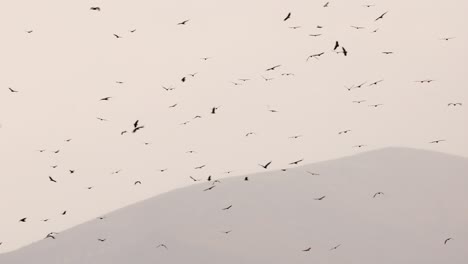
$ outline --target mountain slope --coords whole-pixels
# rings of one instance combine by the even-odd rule
[[[278,171],[249,175],[249,181],[244,181],[242,176],[225,179],[211,190],[203,191],[213,183],[204,183],[173,191],[113,212],[101,220],[97,219],[58,234],[55,239],[46,239],[13,252],[0,255],[0,263],[14,264],[37,263],[57,264],[62,263],[78,264],[169,263],[392,263],[466,263],[468,240],[468,159],[432,152],[400,148],[391,148],[364,153],[350,157]],[[445,238],[454,237],[445,245]],[[306,171],[320,173],[314,176]],[[168,248],[156,247],[162,243]],[[378,191],[384,193],[373,198]],[[97,239],[106,239],[103,243]],[[301,251],[311,247],[310,251]],[[222,210],[231,205],[230,209]]]

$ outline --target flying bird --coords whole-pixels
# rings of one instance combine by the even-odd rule
[[[365,29],[365,27],[357,26],[350,26],[353,28],[358,29],[356,30]]]
[[[378,192],[374,194],[373,197],[373,198],[377,198],[375,197],[379,195],[384,195],[384,193],[382,192]]]
[[[102,239],[98,238],[98,241],[101,242],[105,242],[106,240],[107,239]]]
[[[289,163],[289,165],[296,165],[304,160],[302,159]]]
[[[142,184],[141,181],[136,181],[135,180],[134,185],[140,184],[141,185]]]
[[[445,40],[446,41],[456,38],[454,37],[446,37],[444,38],[440,38],[440,40]]]
[[[304,249],[301,251],[305,252],[309,252],[311,249],[311,247]]]
[[[19,222],[26,222],[27,218],[26,217],[21,219],[20,218]]]
[[[186,20],[185,20],[181,22],[180,22],[176,25],[187,25],[185,24],[191,20],[188,19]]]
[[[435,143],[436,144],[444,141],[446,140],[443,139],[439,140],[435,140],[428,143],[434,144]]]
[[[335,250],[342,245],[340,244],[338,244],[338,245],[330,249],[331,250]]]
[[[199,166],[194,168],[195,169],[201,169],[205,167],[207,165],[203,165]]]
[[[377,21],[381,19],[383,19],[383,18],[388,12],[388,11],[384,13],[375,19],[375,21]]]
[[[310,58],[314,58],[318,60],[319,60],[319,57],[323,55],[325,52],[320,52],[322,53],[313,54],[308,56],[306,60],[307,62]]]
[[[18,91],[13,89],[9,87],[8,90],[9,88],[10,92],[14,93],[18,93]]]
[[[212,185],[212,186],[203,190],[203,191],[207,191],[212,190],[215,186],[216,188],[216,185]]]
[[[343,46],[342,48],[342,54],[343,52],[344,56],[347,56],[348,52],[347,51]]]
[[[160,244],[155,248],[164,247],[166,249],[168,249],[168,247],[164,244]]]
[[[291,15],[291,12],[289,12],[285,18],[284,17],[283,21],[288,21],[286,20],[290,19]]]
[[[336,50],[340,45],[338,41],[337,42],[336,40],[335,45],[333,50]]]
[[[372,107],[377,108],[379,106],[383,105],[384,104],[372,104],[374,105],[369,105],[369,107]]]
[[[266,165],[259,164],[257,164],[265,169],[269,168],[267,167],[273,162],[271,161],[265,164]]]
[[[101,11],[100,7],[91,7],[90,10],[97,11]]]
[[[190,176],[189,177],[189,178],[196,182],[197,181],[201,181],[198,179],[193,178],[195,177]]]
[[[448,103],[448,106],[459,106],[457,105],[462,106],[462,103]]]
[[[233,205],[230,205],[224,208],[221,209],[223,210],[228,210],[233,207],[231,206]]]
[[[447,238],[446,240],[445,238],[444,245],[446,245],[448,241],[452,240],[454,238]]]
[[[383,51],[385,52],[381,52],[386,55],[390,55],[394,53],[390,51]]]
[[[377,85],[379,83],[385,80],[382,79],[380,80],[376,81],[368,85],[369,86]]]
[[[326,196],[321,196],[323,197],[316,198],[313,200],[318,200],[319,201],[323,200]]]
[[[123,38],[119,35],[115,34],[113,34],[115,38],[120,39],[118,38]]]
[[[105,98],[101,98],[100,101],[107,101],[113,97],[103,97]]]
[[[49,180],[52,182],[57,183],[57,181],[50,176],[49,175]]]
[[[345,131],[341,131],[337,134],[345,134],[349,132],[351,132],[351,130],[343,130]]]
[[[266,69],[266,71],[270,71],[274,70],[282,65],[277,65],[275,66],[274,66],[270,68]]]

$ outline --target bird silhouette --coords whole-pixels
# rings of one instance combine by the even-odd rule
[[[379,80],[369,84],[368,86],[371,86],[379,84],[379,83],[385,81],[382,79],[380,80]]]
[[[365,27],[357,26],[350,26],[353,28],[358,29],[356,30],[365,29]]]
[[[140,184],[141,186],[142,182],[140,181],[136,181],[135,180],[134,185]]]
[[[123,38],[119,35],[115,34],[113,34],[115,38],[120,39],[118,38]]]
[[[442,139],[438,140],[435,140],[428,143],[434,144],[438,144],[438,143],[446,141],[447,140]]]
[[[372,104],[374,105],[369,105],[369,107],[373,107],[376,108],[383,105],[384,104]]]
[[[265,169],[269,168],[267,167],[273,162],[271,161],[265,164],[266,165],[259,164],[257,164]]]
[[[314,58],[318,60],[319,60],[319,57],[323,55],[325,52],[320,52],[322,53],[313,54],[308,56],[306,60],[307,62],[310,58]]]
[[[72,174],[76,171],[74,170],[69,170],[69,173]]]
[[[57,181],[50,176],[49,175],[49,180],[52,182],[57,183]]]
[[[445,246],[448,242],[449,241],[453,239],[454,238],[448,238],[446,239],[445,239],[444,244]]]
[[[296,165],[304,160],[302,159],[298,160],[297,160],[293,162],[289,163],[289,165]]]
[[[313,200],[318,200],[319,201],[323,200],[326,196],[322,196],[318,198],[316,198]]]
[[[302,28],[301,27],[301,26],[292,26],[288,28],[295,30],[296,29]]]
[[[253,132],[249,132],[245,134],[245,137],[247,137],[251,135],[255,135],[255,133]]]
[[[351,132],[351,130],[346,130],[338,132],[338,134],[345,134],[349,132]]]
[[[207,191],[212,190],[215,186],[216,188],[216,185],[212,185],[212,186],[203,190],[203,191]]]
[[[244,176],[244,181],[249,181],[249,177],[247,175],[245,178]]]
[[[288,137],[291,139],[297,139],[303,136],[301,135],[295,135],[293,136]]]
[[[347,51],[343,46],[342,48],[342,54],[343,52],[344,56],[347,56],[348,52]]]
[[[224,208],[221,209],[223,210],[228,210],[233,207],[231,206],[233,205],[230,205]]]
[[[443,37],[445,38],[440,38],[440,40],[445,40],[446,41],[456,38],[454,37]]]
[[[101,8],[99,7],[91,7],[90,10],[97,11],[101,11]]]
[[[289,12],[285,18],[284,17],[283,21],[286,21],[291,18],[291,12]]]
[[[340,48],[340,45],[338,41],[337,42],[336,40],[335,45],[333,50],[336,50],[339,46]]]
[[[342,245],[340,244],[338,244],[338,245],[330,249],[331,250],[335,250]]]
[[[198,179],[193,178],[195,177],[190,176],[189,177],[189,178],[196,182],[197,181],[201,181]]]
[[[66,215],[67,211],[66,210],[62,212],[62,215]]]
[[[267,69],[265,70],[268,71],[272,71],[281,66],[282,65],[276,65]]]
[[[374,194],[373,197],[373,198],[377,198],[375,197],[379,195],[384,195],[384,193],[382,192],[378,192]]]
[[[462,106],[462,103],[448,103],[448,106]]]
[[[308,247],[308,248],[301,250],[304,252],[309,252],[311,249],[311,247]]]
[[[100,101],[107,101],[111,99],[113,97],[103,97],[105,98],[101,98]]]
[[[185,20],[181,22],[180,22],[176,25],[186,25],[186,23],[187,23],[191,20],[188,19],[186,20]]]
[[[33,30],[28,30],[25,32],[29,34],[33,33]]]
[[[164,247],[167,251],[168,247],[164,244],[159,244],[156,248]]]
[[[9,87],[8,90],[9,88],[10,92],[14,93],[18,93],[18,91],[13,89]]]
[[[366,102],[366,100],[357,100],[355,101],[351,101],[354,103],[360,104],[361,103]]]
[[[394,53],[390,51],[385,51],[381,53],[384,53],[382,54],[389,55]]]
[[[383,18],[388,12],[389,11],[385,12],[374,20],[377,21],[381,19],[383,19]]]
[[[202,166],[198,166],[193,169],[201,169],[205,167],[207,165],[200,165]]]
[[[219,108],[219,106],[217,107],[212,107],[211,114],[215,114],[216,112]]]
[[[324,8],[328,7],[330,2],[326,2],[323,6]]]
[[[318,37],[322,35],[323,34],[309,34],[309,36],[314,37]]]
[[[134,30],[131,30],[128,32],[132,33],[136,32],[136,29],[132,29]]]
[[[135,133],[139,130],[144,128],[144,126],[139,126],[135,127],[132,131],[132,133]]]
[[[27,220],[26,216],[25,218],[20,219],[19,222],[26,222]]]
[[[313,176],[317,176],[321,174],[313,172],[307,171],[306,170],[307,173],[313,175]]]
[[[101,242],[105,242],[107,240],[105,239],[98,238],[98,241]]]

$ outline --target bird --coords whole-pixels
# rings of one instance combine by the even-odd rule
[[[132,33],[136,32],[136,29],[132,29],[134,30],[131,30],[128,32]]]
[[[295,135],[293,136],[288,137],[291,139],[297,139],[303,136],[301,135]]]
[[[375,6],[376,5],[366,4],[364,5],[363,6],[363,7],[367,7],[367,8]]]
[[[323,7],[325,8],[328,7],[330,2],[326,2]]]
[[[227,230],[229,231],[222,231],[222,233],[226,234],[230,234],[228,233],[232,232],[232,230]]]
[[[357,100],[355,101],[351,101],[354,103],[360,104],[361,103],[366,102],[366,100]]]
[[[193,119],[198,119],[203,117],[199,115],[195,115],[197,116],[193,117]]]
[[[419,80],[414,82],[425,83],[430,83],[436,80],[428,79],[424,79],[426,80]]]
[[[98,238],[98,241],[101,242],[105,242],[107,240],[105,239]]]
[[[289,163],[289,165],[296,165],[304,160],[302,159]]]
[[[377,21],[381,19],[383,19],[383,18],[388,12],[389,11],[385,12],[374,20]]]
[[[215,114],[216,112],[217,109],[218,111],[219,106],[217,107],[212,107],[211,114]]]
[[[361,145],[356,145],[352,147],[358,148],[361,148],[366,146],[367,145],[359,144]]]
[[[66,210],[62,212],[62,215],[66,215],[67,211]]]
[[[65,142],[69,142],[73,139],[66,139]]]
[[[189,177],[189,178],[196,182],[197,181],[201,181],[198,179],[193,178],[195,177],[190,176]]]
[[[272,71],[281,66],[282,65],[276,65],[267,69],[265,70],[268,71]]]
[[[249,177],[247,175],[245,178],[244,176],[244,181],[249,181]]]
[[[291,12],[289,12],[285,18],[284,17],[283,21],[288,21],[286,20],[290,19],[291,15]]]
[[[103,118],[97,117],[98,120],[103,121],[108,121],[108,120]]]
[[[168,87],[162,86],[163,89],[167,91],[170,91],[176,89],[172,87]]]
[[[309,252],[311,249],[311,247],[308,247],[308,248],[301,250],[304,252]]]
[[[384,53],[382,54],[389,55],[394,53],[390,51],[385,51],[381,53]]]
[[[434,144],[437,144],[446,140],[442,139],[439,139],[441,140],[435,140],[428,143]]]
[[[26,33],[31,34],[29,33],[33,33],[33,30],[27,30]]]
[[[116,81],[117,84],[123,84],[125,82],[120,81]]]
[[[52,234],[54,233],[51,233],[47,234],[47,235],[44,239],[50,238],[55,239],[56,239],[54,235]]]
[[[369,84],[368,86],[371,86],[376,85],[381,82],[385,80],[382,79],[380,80],[379,80]]]
[[[358,29],[356,30],[365,29],[365,27],[357,26],[350,26],[353,28]]]
[[[313,54],[308,56],[306,60],[307,62],[310,58],[314,58],[318,60],[319,60],[319,57],[323,55],[325,52],[320,52],[322,53]]]
[[[207,165],[200,165],[202,166],[198,166],[193,169],[201,169],[205,167]]]
[[[197,72],[192,74],[189,73],[189,75],[192,77],[196,77],[194,76],[198,73]]]
[[[164,172],[168,170],[166,167],[165,169],[161,169],[158,171],[163,172]]]
[[[100,101],[107,101],[113,97],[103,97],[105,98],[101,98]]]
[[[61,150],[57,150],[52,152],[55,154],[58,154],[60,151]]]
[[[335,250],[342,245],[340,244],[338,244],[338,245],[330,249],[331,250]]]
[[[20,219],[19,222],[26,222],[27,220],[26,216],[25,218]]]
[[[250,79],[241,78],[237,80],[240,80],[238,81],[246,82],[250,80]]]
[[[135,180],[134,185],[140,184],[141,185],[142,184],[141,181],[136,181]]]
[[[122,135],[128,132],[126,131],[122,131],[120,134]]]
[[[123,38],[121,36],[114,33],[115,34],[113,34],[115,38],[120,39],[118,38]]]
[[[57,183],[57,181],[50,176],[49,175],[49,180],[52,182]]]
[[[306,172],[314,176],[320,175],[321,174],[313,172],[307,171]]]
[[[374,198],[379,195],[384,195],[384,193],[382,192],[378,192],[374,194],[373,197]]]
[[[440,40],[445,40],[446,41],[456,38],[454,37],[443,37],[445,38],[440,38]]]
[[[336,50],[340,45],[338,41],[337,42],[336,40],[335,45],[333,50]]]
[[[343,52],[344,56],[347,56],[348,52],[347,51],[343,46],[342,48],[342,54]]]
[[[174,108],[179,104],[175,103],[177,104],[170,105],[169,108]]]
[[[42,150],[36,150],[41,153],[47,151],[44,149],[40,149]]]
[[[285,76],[294,76],[294,73],[283,73],[280,75]]]
[[[160,244],[155,248],[165,247],[163,248],[168,249],[168,247],[164,244]]]
[[[186,81],[186,77],[185,76],[181,78],[181,81],[184,82]]]
[[[351,132],[351,130],[346,130],[338,132],[338,134],[345,134],[349,132]]]
[[[372,107],[377,108],[379,106],[383,105],[384,104],[372,104],[374,105],[369,105],[369,107]]]
[[[261,77],[266,81],[270,81],[274,79],[275,78],[267,78],[263,76]]]
[[[233,205],[230,205],[224,208],[221,209],[223,210],[228,210],[233,207],[231,206]]]
[[[9,87],[8,90],[9,88],[10,92],[14,93],[18,93],[18,91],[13,89]]]
[[[216,185],[212,185],[212,186],[203,190],[203,191],[207,191],[212,190],[215,186],[216,188]]]
[[[208,175],[207,181],[211,181],[212,177],[211,174],[209,177]]]
[[[206,61],[209,59],[211,59],[211,57],[204,57],[200,59]]]
[[[70,174],[73,174],[75,171],[76,170],[69,170]]]
[[[180,22],[176,25],[187,25],[185,24],[191,20],[188,19],[186,20],[185,20],[181,22]]]
[[[251,135],[255,135],[255,133],[253,132],[249,132],[245,134],[245,137],[247,137]]]
[[[462,106],[462,103],[448,103],[448,106],[459,106],[457,105]]]
[[[326,196],[321,196],[323,197],[316,198],[313,200],[318,200],[319,201],[323,200]]]
[[[269,168],[267,167],[273,162],[271,161],[270,161],[264,165],[260,164],[257,164],[260,166],[264,168],[265,169]]]
[[[91,7],[90,10],[97,11],[101,11],[100,7]]]
[[[447,238],[446,240],[445,238],[444,245],[446,245],[448,241],[452,240],[454,238]]]
[[[292,26],[288,28],[294,29],[298,29],[302,27],[300,26]]]
[[[144,128],[144,126],[137,126],[139,127],[135,127],[132,131],[132,133],[135,133],[139,130]]]

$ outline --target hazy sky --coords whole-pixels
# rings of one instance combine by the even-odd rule
[[[285,168],[291,162],[302,158],[307,163],[349,155],[360,151],[391,146],[404,146],[436,150],[468,157],[467,89],[465,79],[468,67],[467,1],[331,1],[327,8],[322,7],[326,1],[222,1],[208,0],[142,1],[64,1],[54,0],[34,1],[16,0],[3,3],[0,13],[0,30],[2,37],[0,52],[0,178],[0,241],[7,241],[0,251],[10,250],[41,238],[52,230],[58,231],[141,199],[192,183],[189,176],[206,179],[208,175],[218,178],[228,176],[225,171],[233,170],[236,175],[263,170],[258,164],[273,161],[269,169]],[[346,57],[332,51],[336,40],[350,52]],[[145,129],[120,136],[122,130],[131,130],[136,119]],[[320,52],[326,52],[319,60],[305,58]],[[349,91],[344,87],[364,83],[362,88]],[[180,79],[190,73],[198,73],[183,84]],[[450,102],[462,102],[464,106],[448,107]],[[213,106],[221,106],[215,115],[209,114]],[[374,87],[367,85],[381,79],[385,80]],[[88,10],[92,6],[100,6],[101,12]],[[264,71],[274,65],[282,65],[274,71]],[[427,143],[438,139],[448,140],[439,144]],[[252,79],[236,86],[239,78]],[[22,217],[28,217],[27,224],[17,223]],[[434,78],[429,84],[414,81]],[[282,21],[288,12],[292,13],[291,20]],[[377,17],[387,11],[384,19],[374,22]],[[347,129],[353,130],[344,136],[337,133]],[[358,144],[368,145],[360,150],[352,147]],[[190,18],[185,27],[176,24]],[[58,183],[50,183],[47,176],[52,176]],[[143,185],[133,186],[135,180],[143,181]],[[194,167],[205,164],[205,168],[197,171]],[[382,51],[393,51],[393,55],[383,55]],[[160,86],[176,88],[167,92]],[[108,101],[98,101],[107,96],[113,97]],[[352,100],[367,100],[359,105]],[[384,104],[375,109],[369,104]],[[106,118],[108,122],[100,122],[97,117]],[[370,3],[376,6],[367,8],[362,5]],[[445,37],[456,37],[448,41],[440,40]],[[366,27],[359,31],[350,26]],[[7,87],[19,91],[12,94]],[[261,76],[274,79],[266,82]],[[51,218],[46,224],[39,220]],[[317,38],[308,34],[323,34]],[[295,140],[288,137],[303,135]],[[117,40],[112,34],[123,36]],[[247,132],[256,133],[245,138]],[[212,58],[203,62],[202,57]]]

